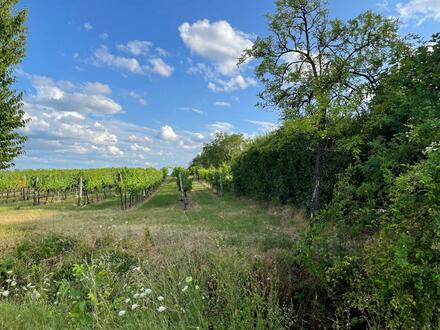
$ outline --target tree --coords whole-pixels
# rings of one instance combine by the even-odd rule
[[[193,161],[191,166],[214,167],[218,168],[224,163],[230,163],[243,149],[245,142],[245,140],[242,134],[228,134],[221,132],[215,134],[215,138],[211,142],[204,145],[203,149],[201,154],[197,156]]]
[[[26,29],[24,25],[27,14],[26,10],[19,11],[14,7],[19,0],[0,0],[0,34],[1,38],[0,43],[0,169],[4,169],[13,165],[12,160],[23,152],[23,144],[26,138],[18,133],[17,129],[24,127],[27,121],[24,116],[22,100],[22,93],[18,93],[11,87],[15,80],[13,67],[22,61],[25,53]]]
[[[405,48],[404,40],[398,35],[398,21],[370,12],[366,12],[351,20],[344,22],[338,19],[330,20],[324,0],[276,0],[277,10],[275,14],[268,15],[270,36],[257,39],[251,48],[247,49],[240,60],[240,64],[252,58],[261,60],[255,70],[256,75],[266,88],[259,95],[261,99],[258,105],[262,107],[276,107],[281,109],[283,119],[310,117],[313,121],[317,132],[316,137],[314,175],[311,203],[311,213],[312,217],[320,207],[320,187],[322,167],[322,156],[328,131],[341,116],[357,116],[361,114],[363,107],[373,95],[381,76]]]

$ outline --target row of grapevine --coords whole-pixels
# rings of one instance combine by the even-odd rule
[[[186,169],[183,167],[175,167],[172,173],[172,176],[176,178],[177,187],[180,193],[181,197],[180,199],[183,203],[183,209],[185,210],[188,208],[189,204],[188,191],[189,193],[192,189],[192,179],[190,176],[190,171]]]
[[[232,190],[232,186],[233,182],[232,181],[233,177],[232,176],[231,167],[227,165],[223,165],[218,168],[211,167],[209,168],[195,167],[191,170],[196,177],[208,183],[212,188],[216,190],[219,195],[221,196],[225,193],[223,192]]]
[[[167,174],[167,170],[158,170],[151,168],[146,169],[140,168],[102,168],[98,169],[87,169],[83,170],[77,169],[55,170],[32,170],[0,171],[0,201],[6,202],[17,201],[20,195],[20,200],[28,200],[33,197],[33,204],[36,205],[40,204],[40,199],[45,198],[46,204],[50,196],[54,199],[55,195],[58,199],[67,199],[69,195],[74,194],[77,199],[77,203],[79,206],[110,197],[118,193],[121,198],[121,208],[127,208],[127,195],[129,208],[147,196],[157,185],[161,183]]]

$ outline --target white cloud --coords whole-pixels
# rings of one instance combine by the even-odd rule
[[[108,34],[104,32],[105,33],[101,33],[99,36],[99,38],[104,40],[107,39],[108,39],[109,35]]]
[[[149,61],[152,66],[150,70],[164,77],[168,77],[172,75],[174,69],[163,61],[161,58],[153,58],[149,60]]]
[[[116,69],[121,69],[137,74],[143,74],[144,72],[140,64],[137,59],[118,56],[114,55],[109,52],[107,47],[101,46],[95,50],[94,54],[93,63],[97,66],[105,66],[110,67]]]
[[[396,6],[396,9],[400,17],[405,20],[416,20],[418,25],[422,24],[422,23],[428,19],[432,19],[440,21],[440,0],[411,0],[404,4],[399,2]]]
[[[115,47],[119,50],[130,54],[135,56],[146,55],[147,55],[153,45],[154,44],[148,41],[133,40],[131,41],[130,41],[126,44],[119,44]]]
[[[245,121],[255,125],[258,126],[260,131],[265,132],[269,132],[274,130],[278,128],[280,126],[272,122],[263,121],[249,120],[245,120]]]
[[[180,110],[193,112],[201,115],[205,114],[205,112],[199,109],[191,107],[181,107]]]
[[[164,49],[160,47],[158,47],[155,49],[157,53],[160,57],[166,57],[170,55],[169,52]]]
[[[114,156],[116,157],[120,157],[124,155],[124,153],[116,146],[109,146],[108,149],[109,153]]]
[[[251,47],[253,44],[248,35],[233,28],[228,22],[223,20],[211,23],[208,19],[204,19],[191,24],[187,22],[183,23],[179,28],[180,36],[186,45],[192,52],[197,54],[204,58],[214,62],[217,70],[222,74],[227,75],[233,75],[237,70],[237,62],[244,49]]]
[[[142,151],[146,153],[148,153],[152,150],[149,147],[145,146],[138,145],[136,142],[135,144],[131,145],[130,148],[133,151]]]
[[[231,103],[223,101],[218,101],[214,103],[215,106],[220,107],[230,107],[231,105]]]
[[[252,78],[244,77],[242,75],[238,75],[227,80],[218,79],[214,82],[209,82],[208,87],[211,91],[216,92],[229,92],[237,90],[243,90],[251,86],[255,86],[257,84],[256,80]]]
[[[208,130],[209,130],[212,132],[230,132],[231,130],[234,126],[230,123],[226,122],[222,122],[216,121],[215,123],[207,125]]]
[[[106,66],[115,69],[121,69],[136,74],[143,75],[149,73],[155,73],[160,75],[164,77],[168,77],[172,75],[174,68],[167,64],[160,58],[150,58],[149,61],[150,65],[143,65],[135,58],[119,56],[110,53],[107,47],[102,45],[97,49],[96,49],[93,55],[93,65],[100,67]],[[141,50],[133,48],[130,52],[136,52]]]
[[[176,134],[171,126],[167,125],[163,126],[160,129],[159,137],[163,140],[170,141],[175,141],[179,138],[177,134]]]
[[[137,93],[133,91],[130,91],[128,94],[130,97],[136,100],[142,105],[146,106],[148,103],[146,99],[144,97]]]
[[[89,23],[87,22],[83,24],[83,28],[88,31],[92,30],[93,28],[93,26]]]
[[[27,98],[27,102],[32,103],[62,111],[70,111],[106,115],[118,113],[122,111],[122,106],[107,96],[111,91],[110,86],[97,82],[89,82],[82,84],[74,84],[68,81],[54,81],[51,77],[37,76],[31,76],[31,81],[33,86],[37,93]]]

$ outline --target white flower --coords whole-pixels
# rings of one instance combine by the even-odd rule
[[[6,290],[2,292],[2,296],[7,297],[9,296],[10,292],[7,290]]]
[[[198,284],[197,286],[196,284],[195,289],[198,290],[199,288]]]
[[[147,293],[143,292],[140,294],[140,298],[143,298],[147,295],[145,294]]]
[[[191,283],[193,279],[191,276],[187,276],[189,277],[186,277],[185,281],[188,283]]]
[[[9,283],[13,280],[10,279],[7,279],[6,282]]]
[[[11,286],[14,286],[12,287],[16,286],[17,282],[15,280],[11,282]]]
[[[140,306],[137,304],[133,304],[131,307],[132,310],[134,310],[138,308]]]
[[[141,295],[139,293],[135,293],[133,296],[134,299],[135,297],[135,299],[139,297]]]
[[[158,312],[164,312],[167,308],[164,306],[159,306],[157,309]]]
[[[131,300],[132,299],[129,298],[125,299],[125,303],[129,303]]]
[[[160,301],[163,301],[164,299],[164,297],[162,296],[158,296],[158,298],[156,298]]]
[[[37,300],[41,297],[41,294],[36,290],[35,289],[32,293],[33,298]]]
[[[182,292],[185,292],[188,288],[188,286],[185,286],[182,290]]]
[[[121,317],[125,315],[126,313],[126,311],[125,310],[121,310],[120,312],[119,310],[118,316]]]
[[[14,271],[10,270],[5,273],[9,274],[12,274],[13,272]]]
[[[144,292],[149,295],[150,294],[152,293],[152,290],[148,288],[147,290],[146,288]]]

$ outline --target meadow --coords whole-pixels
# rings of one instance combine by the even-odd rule
[[[194,181],[189,210],[183,211],[174,179],[167,179],[150,198],[135,208],[121,211],[117,197],[98,203],[77,207],[74,199],[35,206],[25,202],[0,206],[0,300],[0,328],[17,329],[91,328],[164,329],[281,329],[291,327],[295,320],[295,312],[289,301],[289,262],[291,246],[305,224],[301,213],[288,208],[283,209],[261,205],[246,199],[239,199],[228,193],[219,198],[204,182]]]

